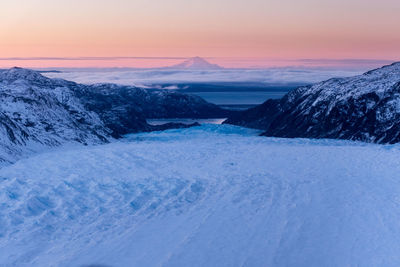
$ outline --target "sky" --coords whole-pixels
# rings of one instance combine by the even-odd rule
[[[187,57],[197,56],[206,57],[212,62],[228,67],[256,67],[301,64],[298,60],[321,60],[366,59],[395,61],[400,59],[400,1],[395,0],[205,0],[58,0],[15,0],[1,1],[0,16],[0,66],[16,65],[46,67],[86,67],[90,66],[113,67],[146,67],[163,66],[176,63]]]

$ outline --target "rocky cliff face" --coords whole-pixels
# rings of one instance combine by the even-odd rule
[[[327,138],[356,140],[379,143],[395,143],[400,142],[400,62],[371,71],[358,76],[347,78],[335,78],[310,86],[300,87],[290,92],[280,100],[270,100],[256,107],[229,118],[225,123],[257,128],[265,130],[263,135],[267,136],[284,137]]]
[[[147,124],[146,118],[193,117],[222,116],[226,112],[212,104],[208,103],[199,97],[164,91],[148,90],[132,87],[109,84],[95,85],[85,85],[58,79],[47,78],[35,71],[18,68],[13,68],[8,70],[0,70],[0,162],[12,162],[26,154],[44,148],[53,147],[68,143],[83,144],[95,144],[107,142],[126,133],[164,129],[172,127],[182,127],[182,125],[151,126]]]

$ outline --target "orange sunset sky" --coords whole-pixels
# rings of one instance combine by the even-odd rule
[[[192,56],[200,56],[209,58],[211,62],[230,67],[241,66],[248,67],[269,64],[274,65],[291,65],[291,60],[302,59],[369,59],[400,60],[400,0],[261,0],[205,0],[201,1],[177,0],[15,0],[1,1],[0,12],[0,67],[14,66],[59,67],[109,66],[132,67],[147,67],[168,65]],[[84,59],[80,57],[96,57],[91,59]]]

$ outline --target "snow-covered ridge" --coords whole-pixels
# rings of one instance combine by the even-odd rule
[[[34,71],[16,68],[0,72],[0,161],[7,161],[11,162],[30,152],[46,147],[52,147],[67,143],[97,144],[105,142],[110,138],[110,130],[106,128],[96,113],[86,110],[79,99],[75,97],[74,93],[66,84],[51,80]]]
[[[396,83],[400,82],[400,62],[397,62],[390,65],[384,66],[378,69],[372,70],[357,76],[345,78],[334,78],[324,82],[318,83],[311,87],[311,89],[307,91],[307,94],[320,93],[319,99],[323,100],[326,98],[334,97],[338,101],[352,97],[356,98],[361,95],[369,93],[374,93],[381,97],[383,97]]]
[[[23,80],[33,82],[42,82],[49,81],[50,79],[40,74],[39,72],[28,69],[21,68],[17,67],[12,67],[14,68],[4,70],[0,70],[0,81],[5,82],[13,82],[17,80]]]
[[[100,144],[127,133],[156,130],[157,128],[147,124],[146,118],[169,117],[196,117],[220,116],[225,112],[216,106],[205,101],[199,97],[172,92],[152,90],[147,90],[130,86],[123,86],[111,84],[85,85],[59,79],[50,79],[33,70],[18,68],[14,68],[6,70],[0,70],[0,162],[12,162],[34,151],[42,149],[71,143],[76,144]],[[174,128],[180,125],[169,125]]]
[[[270,100],[259,106],[229,119],[228,123],[254,127],[266,130],[264,134],[268,136],[289,137],[330,138],[357,140],[380,143],[395,143],[400,142],[400,64],[398,62],[357,76],[346,78],[334,78],[311,86],[301,87],[290,92],[280,100],[274,101]]]

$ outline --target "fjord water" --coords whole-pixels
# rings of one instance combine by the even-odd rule
[[[383,146],[346,141],[268,138],[258,136],[259,131],[226,125],[204,125],[192,128],[130,135],[121,141],[103,145],[62,150],[37,155],[0,169],[0,184],[4,189],[0,194],[0,263],[5,266],[255,266],[395,266],[400,260],[399,196],[400,192],[400,151],[398,146]]]

